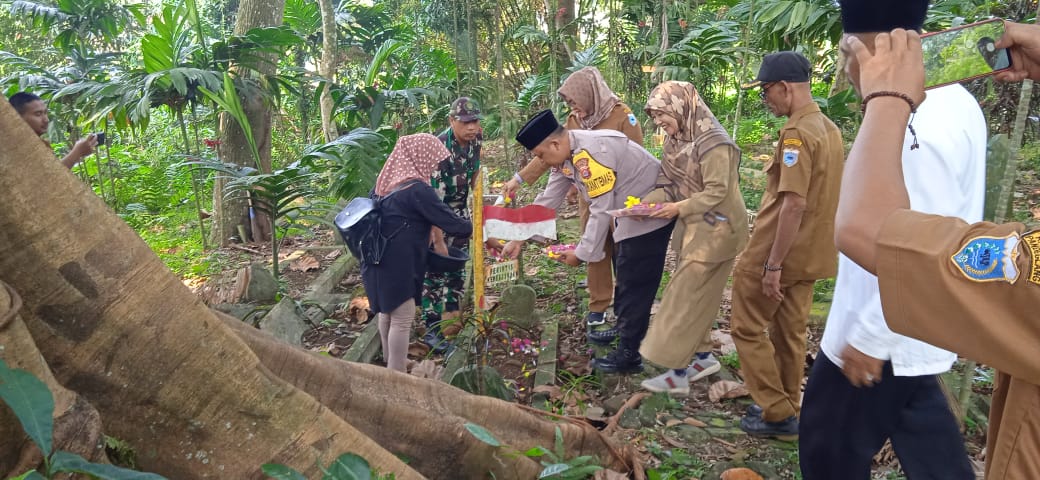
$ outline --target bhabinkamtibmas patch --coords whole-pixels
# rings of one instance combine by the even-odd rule
[[[1035,230],[1022,236],[1022,242],[1029,251],[1031,264],[1028,280],[1035,284],[1040,285],[1040,230]]]
[[[579,177],[586,187],[590,198],[595,198],[609,192],[613,189],[616,182],[616,176],[613,170],[604,166],[595,160],[587,150],[583,149],[573,156],[572,160],[579,175]]]
[[[963,275],[970,280],[979,282],[1000,281],[1005,281],[1012,284],[1018,279],[1019,273],[1016,262],[1018,255],[1019,236],[1016,232],[1004,237],[996,237],[982,236],[973,238],[963,245],[958,253],[954,254],[951,259]]]
[[[791,167],[797,164],[802,144],[801,140],[796,138],[790,138],[783,141],[782,150],[782,161],[785,166]]]

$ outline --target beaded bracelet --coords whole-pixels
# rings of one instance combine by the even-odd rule
[[[871,99],[882,96],[887,96],[896,97],[901,99],[909,104],[911,116],[908,124],[908,128],[912,136],[912,143],[910,147],[911,151],[920,147],[916,136],[916,132],[912,125],[912,123],[916,114],[917,106],[913,100],[906,94],[900,92],[890,91],[877,91],[867,95],[862,99],[861,106],[861,112],[865,114],[866,110],[867,104]]]
[[[764,270],[767,271],[771,272],[782,271],[783,268],[782,265],[772,266],[767,263],[766,262],[763,266]]]

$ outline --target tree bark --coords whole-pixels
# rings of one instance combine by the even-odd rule
[[[323,39],[322,59],[319,65],[319,74],[325,81],[325,88],[323,88],[319,99],[322,125],[325,141],[330,142],[339,136],[338,128],[333,118],[334,103],[331,94],[331,89],[334,83],[338,61],[337,40],[337,26],[333,9],[332,0],[318,0],[319,6],[321,12]]]
[[[130,228],[38,142],[21,141],[0,152],[0,278],[23,295],[22,316],[35,344],[59,381],[98,408],[105,431],[135,447],[141,468],[173,478],[262,478],[260,466],[269,462],[287,464],[310,478],[321,477],[320,468],[342,453],[353,452],[367,459],[379,472],[395,474],[397,479],[448,478],[533,478],[541,468],[536,461],[514,453],[538,445],[552,447],[557,424],[564,436],[568,457],[591,454],[618,471],[634,463],[632,450],[615,451],[606,438],[589,426],[553,423],[512,404],[469,394],[439,382],[416,378],[382,368],[321,357],[284,344],[237,321],[217,317],[173,275]],[[13,138],[34,139],[32,132],[5,100],[0,102],[0,129]],[[465,432],[466,421],[482,425],[513,449],[493,449]],[[13,464],[5,450],[0,450],[0,460]],[[407,455],[412,465],[406,465],[395,454]]]
[[[272,121],[270,103],[260,87],[266,76],[275,74],[278,59],[272,56],[265,61],[247,68],[233,66],[243,81],[237,87],[241,103],[248,119],[260,158],[255,159],[242,129],[228,113],[221,113],[219,123],[222,162],[245,166],[254,166],[264,172],[271,172],[271,129]],[[263,214],[254,210],[252,223],[245,198],[230,199],[224,198],[224,180],[214,179],[214,242],[226,247],[238,233],[239,224],[251,232],[253,241],[260,242],[270,240],[269,222]],[[284,0],[242,0],[237,13],[234,31],[235,35],[243,35],[253,28],[279,26],[283,22]]]

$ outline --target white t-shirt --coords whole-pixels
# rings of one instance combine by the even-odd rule
[[[902,162],[905,182],[913,211],[958,217],[970,223],[982,220],[985,191],[987,140],[987,124],[975,98],[961,85],[951,85],[927,91],[927,98],[918,109],[912,124],[917,133],[920,149],[910,150],[912,136],[908,131],[904,142]],[[842,350],[849,344],[871,357],[892,361],[895,376],[914,376],[936,374],[947,371],[956,359],[956,355],[923,342],[894,333],[887,326],[883,316],[877,278],[840,254],[835,292],[821,346],[828,358],[840,367]]]

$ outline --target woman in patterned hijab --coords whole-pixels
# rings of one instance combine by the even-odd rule
[[[571,109],[571,113],[577,117],[582,129],[594,129],[608,117],[616,106],[621,103],[618,97],[609,87],[596,67],[585,67],[574,72],[566,79],[557,92],[561,96]]]
[[[421,302],[422,284],[427,268],[428,247],[431,229],[434,225],[453,237],[470,237],[472,229],[470,221],[455,214],[430,185],[431,175],[439,162],[449,156],[449,151],[435,136],[424,133],[400,137],[377,179],[374,194],[380,198],[381,233],[387,242],[383,256],[379,263],[361,262],[362,279],[371,310],[376,313],[384,359],[388,368],[405,372],[407,361],[409,340],[417,303]]]
[[[450,152],[434,135],[426,133],[421,133],[399,137],[394,149],[387,159],[376,181],[375,194],[379,196],[384,196],[392,191],[398,185],[410,179],[418,179],[429,185],[431,176],[439,162],[450,156]]]
[[[673,235],[673,247],[679,254],[679,264],[665,291],[661,306],[639,351],[647,360],[670,369],[662,375],[643,381],[642,386],[650,391],[686,394],[689,390],[689,383],[718,371],[721,365],[711,354],[710,331],[719,309],[724,288],[736,256],[748,241],[747,211],[738,184],[739,150],[689,82],[669,81],[659,85],[651,92],[646,107],[647,115],[668,134],[663,148],[660,187],[642,201],[663,204],[653,217],[678,219]]]

